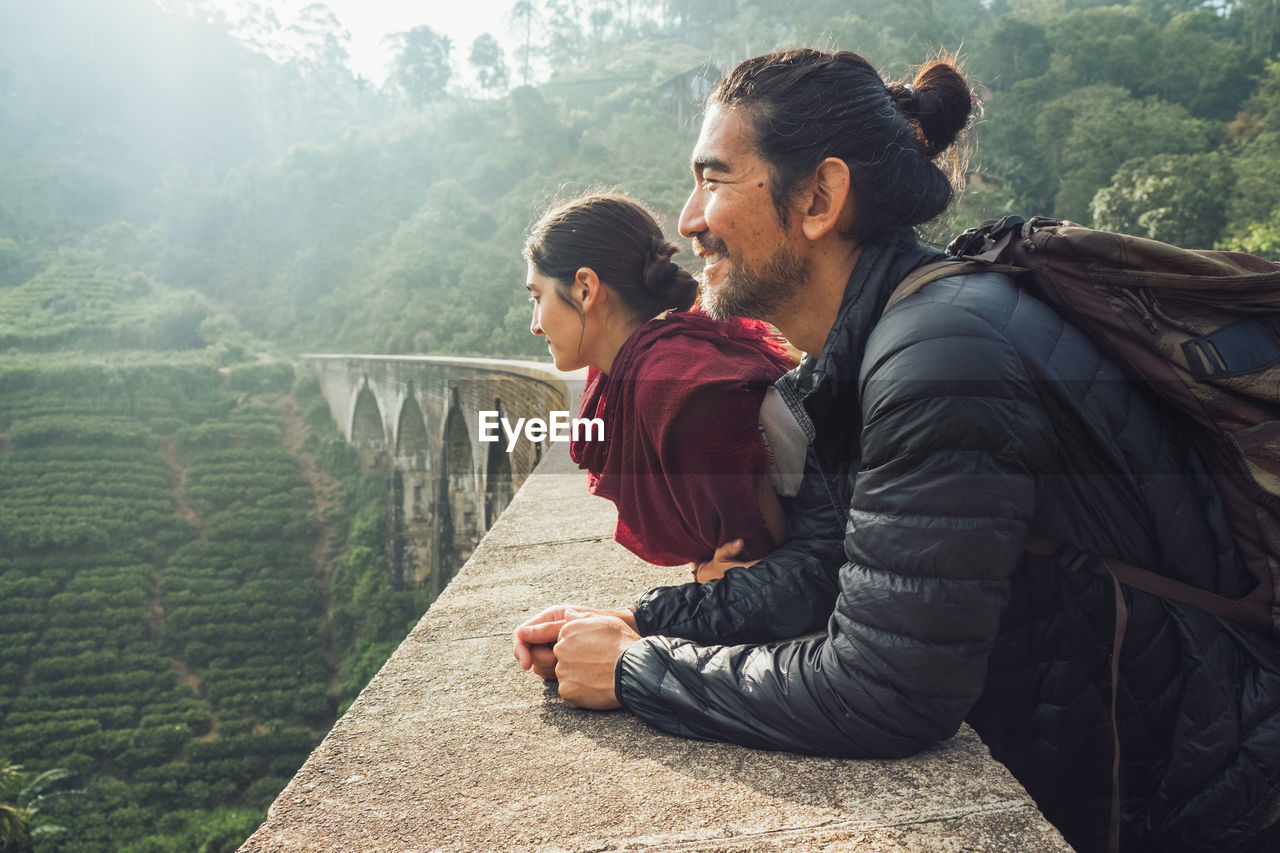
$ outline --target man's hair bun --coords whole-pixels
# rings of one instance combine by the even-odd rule
[[[936,158],[950,147],[967,125],[974,106],[973,95],[966,81],[952,63],[943,59],[925,64],[911,83],[892,83],[887,86],[890,96],[901,112],[915,127],[917,140],[922,152],[929,159]]]
[[[879,245],[895,239],[907,229],[930,221],[945,211],[964,175],[963,146],[955,144],[974,109],[973,97],[952,56],[935,56],[910,83],[888,83],[864,57],[849,51],[822,51],[800,48],[743,60],[716,85],[709,102],[738,110],[748,119],[756,153],[771,167],[770,193],[777,216],[785,225],[799,196],[825,158],[838,158],[849,166],[852,193],[857,202],[854,218],[842,234],[862,245]]]

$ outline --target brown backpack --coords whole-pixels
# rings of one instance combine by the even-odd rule
[[[1232,600],[1103,555],[1086,555],[1058,543],[1033,537],[1026,546],[1029,551],[1054,555],[1076,569],[1091,561],[1120,582],[1264,630],[1280,630],[1280,264],[1242,253],[1188,250],[1146,239],[1089,229],[1067,222],[1042,218],[1005,217],[964,232],[947,247],[955,258],[915,270],[892,294],[890,306],[931,281],[954,275],[994,271],[1010,273],[1019,285],[1055,308],[1135,380],[1147,383],[1169,406],[1178,422],[1192,434],[1222,494],[1232,532],[1249,570],[1258,578],[1259,585],[1243,599]]]

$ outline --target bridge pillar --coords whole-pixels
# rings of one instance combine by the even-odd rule
[[[435,512],[432,498],[435,473],[432,464],[432,444],[427,422],[414,385],[410,383],[398,416],[396,428],[396,448],[391,468],[390,541],[389,557],[394,579],[400,587],[421,588],[430,583],[432,567],[435,563],[433,519]]]

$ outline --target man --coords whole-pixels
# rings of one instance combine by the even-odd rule
[[[810,438],[806,483],[789,516],[788,540],[764,561],[730,570],[717,582],[651,590],[628,612],[555,607],[516,629],[515,653],[522,665],[558,682],[561,697],[584,708],[624,708],[666,732],[761,747],[852,757],[902,757],[949,736],[967,719],[1078,849],[1201,850],[1280,849],[1280,657],[1273,639],[1024,550],[1028,537],[1051,539],[1088,554],[1112,556],[1236,598],[1253,586],[1230,539],[1218,497],[1188,441],[1077,331],[999,274],[971,275],[937,281],[885,311],[890,293],[909,272],[940,257],[915,243],[911,228],[940,214],[950,200],[949,183],[935,163],[967,122],[971,94],[947,63],[928,65],[910,86],[886,86],[866,61],[852,54],[796,51],[746,60],[714,91],[692,159],[695,185],[679,224],[705,262],[704,303],[710,312],[766,318],[809,356],[778,386]]]

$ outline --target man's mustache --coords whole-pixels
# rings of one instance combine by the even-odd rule
[[[700,255],[709,254],[714,254],[727,255],[728,253],[726,244],[721,239],[709,234],[694,236],[692,242],[695,253]]]

